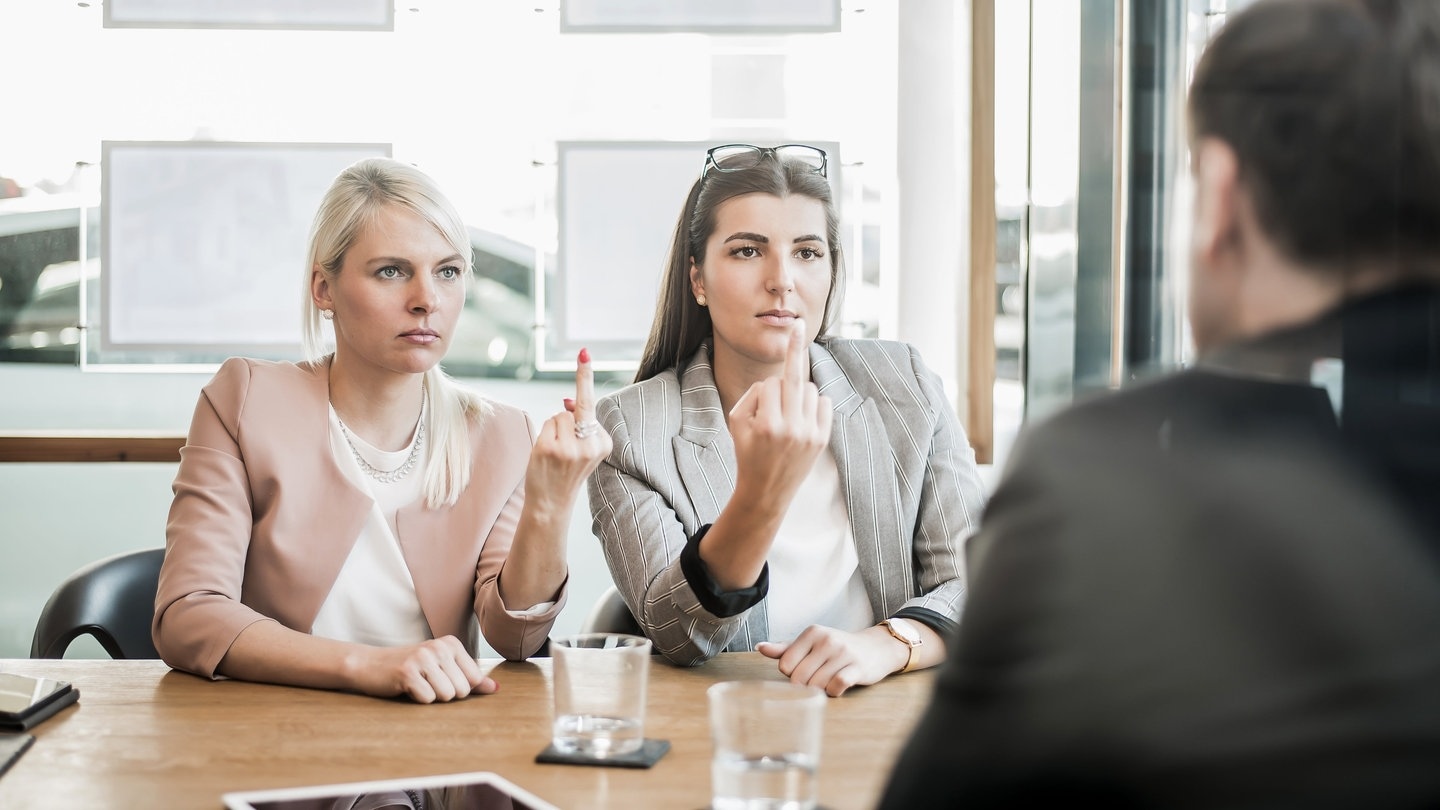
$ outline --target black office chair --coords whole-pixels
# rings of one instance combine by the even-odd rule
[[[581,628],[581,633],[619,633],[644,636],[644,634],[625,603],[616,587],[611,586],[599,598],[584,621]]]
[[[66,578],[48,600],[39,617],[33,639],[30,658],[61,659],[73,640],[84,633],[93,636],[111,657],[117,659],[151,659],[159,657],[151,639],[151,623],[164,549],[156,548],[121,553],[86,565]]]

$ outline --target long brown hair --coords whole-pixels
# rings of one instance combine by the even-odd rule
[[[819,336],[827,334],[840,303],[843,276],[839,238],[839,222],[828,180],[807,163],[767,153],[751,166],[723,171],[712,171],[701,176],[691,188],[675,228],[654,319],[635,381],[644,381],[687,360],[711,334],[713,329],[708,310],[696,303],[691,291],[689,271],[691,258],[697,266],[704,265],[706,244],[715,229],[717,208],[726,201],[745,194],[762,193],[780,197],[795,194],[817,199],[825,209],[827,250],[831,260],[830,286]]]

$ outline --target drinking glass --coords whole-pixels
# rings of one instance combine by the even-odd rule
[[[818,793],[816,774],[819,762],[824,710],[827,698],[819,688],[774,681],[737,681],[715,684],[708,689],[713,747],[712,772],[712,810],[812,810],[816,805]]]
[[[554,720],[551,743],[561,752],[601,758],[632,753],[643,745],[646,696],[651,643],[647,638],[623,634],[593,633],[552,638]]]

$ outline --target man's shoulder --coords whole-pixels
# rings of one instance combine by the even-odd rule
[[[1205,396],[1208,382],[1192,372],[1183,372],[1140,383],[1122,390],[1097,392],[1083,395],[1072,404],[1050,416],[1043,418],[1028,431],[1031,435],[1055,438],[1066,436],[1081,438],[1104,439],[1107,434],[1129,435],[1142,430],[1150,432],[1166,421],[1180,415],[1190,415],[1210,408]]]
[[[1259,458],[1278,467],[1345,466],[1334,417],[1323,389],[1189,370],[1078,403],[1024,431],[1006,473],[1053,492],[1069,492],[1087,500],[1109,501],[1122,496],[1128,504],[1149,500],[1203,503],[1205,492],[1231,492],[1230,483],[1247,477]]]
[[[1107,391],[1089,395],[1038,423],[1033,432],[1055,437],[1071,434],[1110,440],[1142,434],[1148,439],[1169,436],[1187,440],[1219,434],[1242,440],[1263,436],[1271,427],[1284,433],[1303,429],[1309,437],[1334,427],[1325,390],[1307,385],[1191,369],[1155,378],[1114,392]]]

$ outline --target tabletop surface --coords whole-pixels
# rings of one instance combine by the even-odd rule
[[[479,771],[494,772],[561,808],[657,808],[699,810],[709,802],[711,749],[705,689],[724,680],[782,679],[774,662],[755,653],[726,653],[702,666],[684,670],[654,660],[649,679],[645,736],[670,740],[673,749],[650,770],[539,764],[533,759],[550,741],[550,661],[543,658],[521,663],[482,661],[500,685],[499,693],[448,704],[422,705],[342,693],[230,681],[211,681],[172,670],[159,661],[2,660],[0,672],[68,679],[80,690],[80,701],[32,730],[37,742],[0,779],[0,808],[98,807],[219,808],[226,792]],[[893,761],[930,697],[932,673],[918,672],[898,676],[827,702],[819,781],[822,804],[834,810],[875,807]]]

